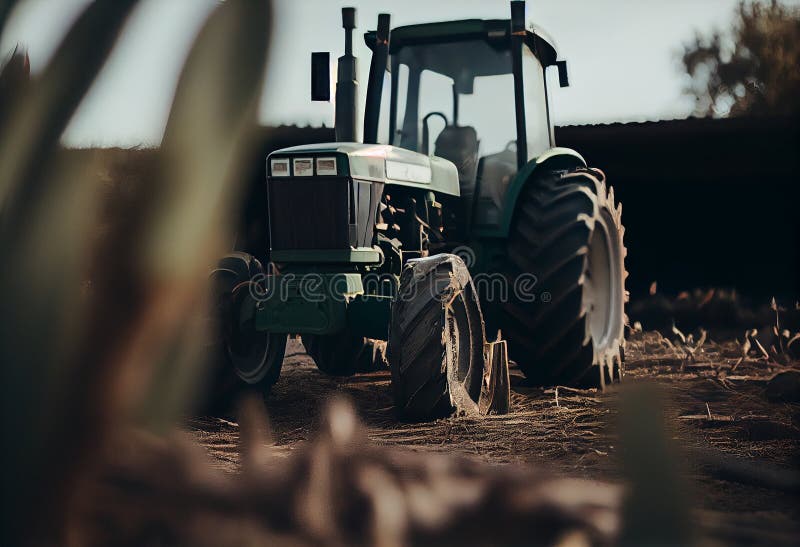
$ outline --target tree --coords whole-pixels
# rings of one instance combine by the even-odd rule
[[[686,91],[696,99],[696,114],[701,116],[790,115],[800,113],[800,8],[783,6],[778,0],[747,2],[742,0],[737,8],[735,21],[731,34],[723,35],[716,30],[709,36],[697,35],[693,43],[685,47],[682,60],[691,81]]]

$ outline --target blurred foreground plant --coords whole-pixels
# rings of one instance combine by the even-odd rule
[[[192,48],[177,90],[161,151],[153,160],[152,179],[134,193],[111,232],[97,239],[93,220],[101,205],[93,165],[62,159],[57,141],[105,60],[136,0],[99,0],[91,4],[70,31],[45,71],[14,97],[0,127],[0,237],[5,267],[0,271],[2,393],[3,401],[3,544],[140,545],[331,544],[610,544],[619,534],[619,490],[606,484],[555,478],[542,472],[489,466],[462,459],[396,450],[368,444],[350,406],[333,403],[319,438],[290,459],[275,458],[270,450],[262,411],[247,406],[242,414],[243,473],[233,476],[215,472],[197,446],[174,434],[174,424],[193,396],[201,371],[206,272],[229,240],[231,205],[236,201],[253,134],[268,42],[269,5],[265,2],[228,0],[214,11]],[[647,537],[647,530],[632,527],[626,537],[634,541]],[[672,538],[687,538],[680,526]]]
[[[231,476],[210,466],[206,454],[185,438],[162,439],[143,434],[117,441],[113,462],[92,490],[95,501],[83,517],[94,524],[87,545],[182,545],[205,546],[240,545],[371,545],[389,547],[409,545],[612,545],[619,529],[620,488],[611,485],[582,480],[555,477],[545,472],[511,466],[490,466],[464,457],[416,452],[370,444],[350,404],[336,399],[329,404],[318,436],[287,458],[273,451],[260,402],[249,399],[241,408],[239,417],[243,464],[241,472]]]
[[[229,211],[238,194],[238,182],[256,122],[256,110],[267,51],[269,3],[229,0],[212,14],[192,48],[177,90],[153,184],[140,193],[121,226],[98,248],[89,248],[97,199],[95,175],[86,166],[59,160],[58,139],[106,59],[136,0],[99,0],[91,4],[72,27],[43,73],[15,96],[0,128],[0,240],[4,263],[0,278],[0,301],[3,307],[0,343],[2,368],[3,438],[7,461],[3,467],[3,544],[19,545],[22,539],[81,539],[69,530],[67,509],[80,500],[79,479],[95,462],[111,432],[134,419],[154,431],[165,431],[185,407],[200,371],[205,275],[229,235]]]

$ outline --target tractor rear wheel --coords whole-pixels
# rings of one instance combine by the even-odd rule
[[[319,370],[326,374],[334,376],[350,376],[360,372],[370,372],[381,368],[376,364],[381,361],[380,350],[374,341],[361,336],[354,335],[345,329],[345,331],[334,335],[320,335],[306,334],[302,335],[302,341],[307,353],[311,356]]]
[[[212,409],[225,409],[240,392],[249,390],[267,394],[278,379],[285,351],[287,335],[256,331],[252,320],[240,321],[242,306],[253,303],[249,297],[250,283],[264,271],[260,262],[249,254],[236,252],[224,257],[210,275],[212,315],[216,330],[216,338],[212,348],[213,367],[208,391]]]
[[[465,263],[455,255],[442,254],[407,262],[401,275],[398,297],[393,307],[387,351],[391,374],[396,407],[402,418],[417,421],[449,415],[455,409],[465,412],[476,412],[485,366],[483,351],[485,340],[484,325],[477,292]]]
[[[606,382],[622,378],[621,348],[624,343],[625,258],[621,209],[615,202],[613,191],[607,187],[603,173],[589,168],[570,172],[553,174],[528,184],[519,196],[507,244],[508,258],[506,275],[514,288],[500,310],[499,325],[509,342],[509,357],[514,360],[532,382],[545,385],[590,385],[604,387]],[[523,290],[526,285],[535,288],[535,294]],[[520,282],[527,275],[528,282]]]

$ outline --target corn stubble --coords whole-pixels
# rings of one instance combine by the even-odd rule
[[[12,82],[4,70],[0,138],[0,234],[4,265],[0,274],[0,294],[5,318],[0,326],[3,411],[3,544],[127,545],[342,544],[610,544],[619,535],[620,492],[614,486],[556,477],[526,469],[490,466],[463,459],[369,445],[350,405],[333,400],[317,438],[288,459],[271,453],[265,414],[257,402],[245,402],[241,412],[243,469],[236,476],[213,470],[202,450],[178,432],[177,423],[198,393],[202,374],[206,272],[230,239],[231,211],[240,194],[239,182],[252,145],[269,37],[269,3],[229,0],[216,9],[197,38],[180,79],[161,150],[148,158],[152,179],[120,201],[104,204],[97,165],[59,155],[58,140],[109,54],[136,0],[101,0],[90,4],[69,32],[47,68],[31,81]],[[115,216],[111,227],[99,226],[95,219]]]

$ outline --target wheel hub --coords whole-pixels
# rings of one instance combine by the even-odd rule
[[[587,277],[588,315],[590,333],[596,349],[602,349],[612,343],[615,335],[613,331],[621,312],[619,308],[620,290],[615,281],[620,275],[615,257],[615,248],[612,242],[606,222],[598,221],[595,226],[589,245]]]

